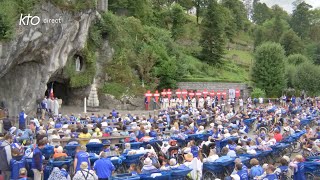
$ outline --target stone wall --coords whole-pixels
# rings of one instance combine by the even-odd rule
[[[206,89],[209,91],[214,90],[216,93],[218,90],[222,91],[226,90],[227,91],[230,89],[236,89],[236,88],[240,89],[241,95],[243,98],[247,98],[249,94],[249,92],[247,84],[241,83],[232,83],[214,82],[181,82],[179,83],[178,84],[178,88],[182,89],[193,90],[201,90]]]

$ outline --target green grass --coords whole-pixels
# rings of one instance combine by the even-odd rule
[[[191,56],[187,56],[186,58],[187,68],[187,72],[186,76],[181,79],[181,81],[189,81],[194,82],[198,81],[203,82],[211,82],[215,81],[216,82],[248,82],[249,80],[249,71],[248,67],[244,67],[237,64],[231,61],[227,60],[225,60],[223,67],[219,68],[217,68],[202,62],[198,59]]]
[[[249,67],[250,66],[252,65],[253,57],[252,52],[248,51],[238,50],[226,50],[226,53],[225,58],[230,61],[232,61],[236,64],[237,64]]]

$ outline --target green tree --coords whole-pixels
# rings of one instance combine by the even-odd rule
[[[280,39],[282,34],[287,30],[289,29],[289,24],[284,20],[279,17],[281,16],[277,16],[269,20],[268,20],[264,23],[263,24],[264,29],[264,33],[263,35],[265,40],[269,41],[276,42],[278,43]]]
[[[279,16],[281,20],[282,19],[286,21],[289,22],[290,18],[289,14],[286,12],[288,11],[286,11],[278,5],[275,5],[271,7],[272,11],[273,18],[274,17],[275,17]]]
[[[261,25],[267,20],[272,18],[272,12],[270,8],[264,3],[260,3],[259,1],[255,0],[254,0],[253,7],[253,13],[252,18],[253,22],[259,25]]]
[[[185,25],[187,18],[186,20],[186,16],[184,10],[179,4],[175,4],[172,8],[172,26],[171,30],[173,39],[176,40],[183,36],[183,35],[185,31],[184,25]]]
[[[251,97],[254,98],[261,98],[259,97],[265,98],[266,96],[266,95],[265,91],[259,88],[254,88],[252,92],[251,93]]]
[[[314,54],[314,63],[318,65],[320,65],[320,43],[318,43],[316,49],[315,53]]]
[[[297,67],[295,65],[291,64],[287,64],[286,67],[285,75],[286,79],[286,87],[288,88],[292,88],[296,87],[294,85],[294,81]]]
[[[289,56],[288,55],[287,61],[288,63],[296,66],[304,63],[310,62],[310,60],[305,56],[301,54],[293,54]]]
[[[210,64],[217,65],[221,65],[222,63],[222,59],[224,54],[225,44],[224,34],[225,26],[223,12],[223,7],[219,4],[218,4],[216,0],[211,0],[208,6],[208,10],[203,20],[202,25],[202,36],[200,42],[201,46],[203,47],[201,55],[203,60]]]
[[[309,36],[311,40],[315,42],[319,42],[320,40],[320,9],[315,9],[310,11],[310,23],[311,27],[310,28],[310,32]]]
[[[244,5],[241,1],[237,0],[222,0],[222,5],[230,10],[233,17],[234,22],[238,31],[243,30],[244,30],[244,26],[246,21],[247,21],[247,17],[246,10]]]
[[[285,65],[284,60],[285,58],[284,51],[281,45],[276,43],[267,42],[258,47],[255,53],[255,62],[252,67],[252,79],[256,87],[262,89],[266,91],[267,96],[278,96],[285,87],[285,80],[284,75]]]
[[[303,63],[297,67],[297,71],[294,79],[294,83],[295,87],[300,89],[301,90],[305,90],[310,95],[317,95],[319,94],[320,86],[320,70],[319,66],[315,66],[314,64],[310,63]]]
[[[224,7],[222,8],[225,21],[225,33],[226,37],[230,40],[232,40],[232,39],[236,33],[237,28],[235,23],[234,16],[232,16],[232,12],[227,8]]]
[[[309,9],[313,8],[312,7],[312,6],[304,2],[303,2],[299,4],[293,12],[290,24],[291,24],[292,29],[303,39],[305,38],[309,35],[310,19],[309,20],[310,14]]]
[[[207,6],[208,6],[210,0],[193,0],[194,4],[194,5],[196,8],[196,21],[198,25],[199,23],[199,17],[203,15]]]
[[[287,31],[281,36],[280,41],[281,45],[284,47],[287,56],[291,54],[302,53],[304,48],[303,45],[302,41],[295,32],[291,29]]]
[[[264,27],[260,26],[256,26],[258,27],[254,30],[254,48],[255,48],[262,44],[265,40],[265,31]]]

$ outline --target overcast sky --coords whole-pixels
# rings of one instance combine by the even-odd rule
[[[292,12],[293,7],[292,2],[295,0],[260,0],[260,2],[264,2],[265,3],[270,7],[274,5],[274,4],[278,4],[279,6],[283,8],[290,13]],[[313,8],[315,8],[320,7],[320,0],[305,0],[305,2],[313,6]]]

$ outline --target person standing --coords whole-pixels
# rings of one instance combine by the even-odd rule
[[[8,134],[6,134],[4,138],[4,140],[1,144],[0,149],[0,169],[2,173],[3,177],[4,175],[4,180],[10,180],[11,173],[10,168],[10,162],[12,158],[11,149],[11,145],[13,141],[12,135]]]
[[[240,98],[239,101],[239,107],[240,111],[242,111],[244,106],[244,103],[242,98]]]
[[[23,108],[19,115],[19,129],[24,130],[26,125],[24,124],[27,122],[25,122],[27,115],[26,116],[25,111]]]
[[[53,111],[53,115],[57,117],[59,114],[59,110],[60,106],[57,98],[56,97],[53,103],[54,104]]]
[[[94,166],[94,170],[95,170],[97,175],[99,179],[100,180],[107,180],[112,176],[112,172],[116,169],[115,168],[111,161],[107,158],[107,154],[106,152],[102,152],[100,155],[101,158],[95,162]]]
[[[12,126],[11,119],[10,121],[9,116],[7,116],[3,121],[3,128],[5,131],[5,133],[10,131],[10,129]]]
[[[87,146],[83,145],[78,148],[81,148],[76,150],[78,151],[76,155],[75,154],[74,165],[74,169],[76,173],[78,171],[82,169],[80,167],[81,163],[86,162],[84,163],[90,164],[89,161],[89,153],[86,152],[86,147]]]
[[[46,96],[45,96],[41,103],[41,119],[45,119],[45,115],[48,108],[48,101]]]
[[[52,111],[53,106],[52,108],[52,106],[53,102],[52,104],[52,99],[50,98],[48,98],[47,103],[47,109],[50,115]]]
[[[43,162],[42,153],[41,151],[44,147],[46,143],[46,141],[45,140],[41,140],[36,144],[38,145],[34,150],[33,152],[32,163],[31,167],[33,171],[34,175],[34,180],[40,180],[42,179],[43,171]]]

